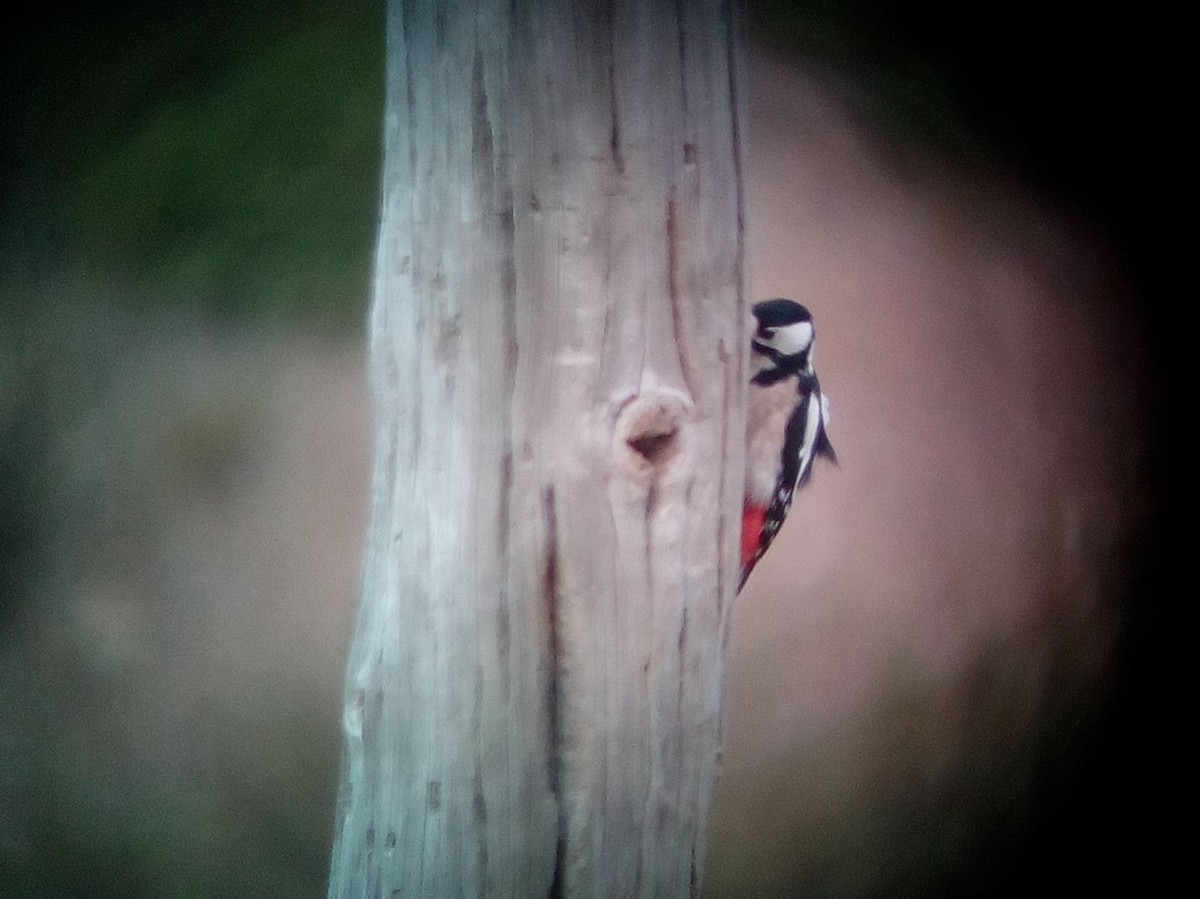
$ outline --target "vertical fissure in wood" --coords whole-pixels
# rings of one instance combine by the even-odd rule
[[[680,666],[680,674],[677,698],[677,713],[681,721],[683,713],[686,672],[685,658],[688,628],[688,609],[685,604],[682,611],[676,650]]]
[[[609,38],[608,73],[609,100],[611,120],[610,149],[612,161],[617,174],[625,174],[625,163],[622,146],[621,120],[616,68],[616,38],[617,20],[614,3],[610,2],[607,7],[607,19],[606,24]]]
[[[745,13],[741,0],[726,0],[723,16],[726,27],[726,67],[728,74],[728,100],[730,108],[731,155],[734,172],[737,226],[734,268],[736,299],[738,311],[746,309],[746,201],[743,169],[741,108],[739,101],[738,64],[739,29],[745,26],[741,18]],[[725,652],[729,634],[725,598],[724,553],[718,553],[721,589],[717,593],[720,605],[721,653]],[[726,406],[722,421],[724,447],[728,447],[731,436],[728,432],[731,391],[729,365],[725,364],[724,386]],[[726,493],[725,475],[727,466],[720,466],[720,497],[724,497]],[[739,377],[744,379],[739,348],[736,371]],[[724,520],[721,516],[721,547],[725,545]],[[739,346],[748,345],[739,335]]]
[[[644,456],[654,467],[645,497],[644,520],[645,537],[647,545],[645,579],[646,596],[655,597],[654,585],[657,554],[654,537],[654,520],[658,498],[658,479],[661,473],[655,460],[660,455],[660,449],[656,447],[650,454]],[[672,433],[663,436],[650,438],[653,442],[674,440],[676,434]]]
[[[409,151],[408,155],[409,171],[409,183],[414,197],[419,183],[417,175],[417,151],[416,142],[412,137],[413,132],[412,121],[416,112],[416,103],[414,87],[415,82],[412,61],[412,55],[416,44],[411,31],[411,26],[415,11],[415,0],[406,0],[403,3],[392,5],[390,9],[400,8],[400,29],[404,46],[405,94],[406,109],[409,122]]]
[[[670,302],[674,344],[679,357],[683,380],[690,396],[696,396],[692,383],[690,361],[685,326],[686,305],[680,281],[681,253],[681,238],[678,217],[678,210],[673,188],[666,207],[666,227],[668,295]]]
[[[678,344],[678,327],[680,296],[679,278],[678,225],[676,219],[677,211],[673,188],[672,196],[668,198],[666,210],[665,223],[667,246],[667,268],[668,290],[672,308],[672,317],[675,322],[676,334],[676,343]]]
[[[697,842],[694,841],[691,848],[689,888],[689,899],[698,899],[700,893],[698,867],[697,864]]]
[[[689,121],[689,103],[687,65],[687,48],[685,22],[685,4],[689,0],[676,0],[675,5],[676,28],[678,43],[680,82],[680,90],[682,117],[685,127]],[[685,148],[691,148],[691,144],[685,142]]]
[[[477,42],[473,59],[471,89],[472,141],[472,174],[478,207],[485,217],[494,207],[494,137],[489,115],[482,51]]]
[[[512,517],[512,501],[514,490],[514,459],[513,406],[515,402],[519,350],[517,333],[516,260],[515,226],[511,174],[508,154],[502,154],[498,161],[500,168],[501,210],[499,221],[502,250],[502,271],[504,362],[502,401],[502,430],[504,445],[500,500],[501,565],[500,580],[500,602],[498,612],[500,667],[505,696],[510,695],[511,617],[510,594],[512,551],[510,536],[514,528]]]
[[[511,510],[514,479],[511,437],[506,431],[506,449],[502,458],[498,518],[499,532],[497,536],[500,569],[498,591],[497,619],[496,623],[501,683],[504,695],[508,696],[510,692],[510,679],[509,662],[511,651],[511,619],[510,596],[511,551],[510,532],[513,528]]]
[[[721,448],[722,457],[727,463],[718,467],[718,495],[724,505],[726,494],[726,471],[728,467],[728,453],[730,445],[729,423],[732,412],[731,402],[729,353],[722,339],[719,344],[719,358],[722,364],[722,415],[720,420]],[[718,611],[723,607],[726,588],[726,574],[725,555],[727,514],[720,514],[717,521],[717,571],[719,588],[716,593]],[[737,370],[740,371],[740,358]]]
[[[737,214],[737,227],[735,272],[739,309],[744,308],[745,236],[745,189],[743,177],[742,143],[738,75],[738,36],[736,29],[743,27],[740,18],[744,8],[739,0],[727,0],[723,17],[726,25],[726,66],[728,74],[728,97],[730,108],[731,155],[733,164]]]
[[[515,225],[509,154],[497,151],[497,143],[504,144],[506,137],[504,130],[493,128],[493,105],[489,100],[483,52],[477,32],[471,79],[472,147],[472,174],[477,203],[484,230],[494,242],[500,269],[502,352],[500,427],[503,443],[498,483],[497,544],[499,566],[497,616],[496,622],[502,684],[507,696],[510,674],[508,662],[511,649],[511,624],[510,591],[511,549],[510,545],[512,497],[514,487],[512,413],[515,396],[518,360],[515,241]]]
[[[472,802],[472,822],[475,834],[477,867],[476,872],[477,895],[485,896],[488,876],[489,853],[487,835],[487,823],[488,815],[483,780],[483,761],[481,753],[477,748],[475,759]],[[484,701],[484,674],[482,665],[477,665],[472,718],[472,727],[477,737],[481,734],[482,724],[482,709]]]
[[[564,764],[563,751],[564,738],[563,729],[562,638],[560,627],[557,517],[554,488],[551,484],[543,493],[543,509],[545,532],[545,561],[542,595],[547,617],[548,660],[547,685],[547,776],[550,791],[556,805],[557,813],[554,872],[546,899],[561,899],[566,895],[565,872],[567,825],[567,813],[562,781]]]

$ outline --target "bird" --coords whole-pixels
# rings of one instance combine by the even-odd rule
[[[751,341],[751,373],[747,420],[746,473],[742,527],[740,593],[754,567],[770,546],[788,514],[796,491],[808,483],[815,459],[820,456],[837,465],[837,457],[827,432],[829,417],[828,400],[822,392],[813,363],[814,327],[811,313],[804,305],[784,297],[757,302],[752,308],[756,326]]]

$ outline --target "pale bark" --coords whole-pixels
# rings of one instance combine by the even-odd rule
[[[377,438],[372,510],[359,616],[347,673],[344,766],[329,896],[688,896],[699,889],[707,814],[719,759],[724,652],[738,569],[745,389],[740,12],[721,2],[485,2],[391,2],[389,12],[384,186],[371,331]]]

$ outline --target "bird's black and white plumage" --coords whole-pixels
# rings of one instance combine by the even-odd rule
[[[752,372],[747,423],[747,472],[744,503],[740,591],[754,566],[771,544],[788,513],[796,490],[808,482],[815,457],[824,456],[836,464],[836,456],[827,434],[828,402],[822,393],[812,360],[815,333],[812,318],[806,307],[791,300],[779,298],[757,303],[753,308],[755,330],[751,343]]]

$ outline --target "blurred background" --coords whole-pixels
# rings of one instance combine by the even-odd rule
[[[1039,889],[1155,888],[1175,848],[1160,803],[1177,792],[1173,570],[1170,401],[1179,360],[1171,322],[1176,253],[1164,209],[1176,186],[1161,25],[1151,9],[1110,16],[1024,0],[998,7],[756,0],[750,4],[750,214],[755,296],[796,296],[818,317],[818,359],[841,467],[821,467],[737,605],[730,655],[725,770],[718,788],[708,873],[709,896],[1007,896]],[[383,8],[362,2],[56,4],[15,13],[0,42],[0,897],[323,896],[339,755],[339,697],[365,527],[370,424],[363,355],[382,123]]]

